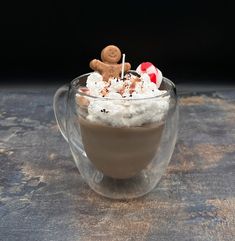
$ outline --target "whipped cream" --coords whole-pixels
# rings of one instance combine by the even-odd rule
[[[155,83],[151,82],[149,75],[146,73],[137,76],[131,73],[125,74],[124,79],[116,78],[110,78],[109,81],[103,81],[102,76],[98,72],[94,72],[88,76],[86,85],[89,91],[89,94],[93,96],[100,97],[119,98],[117,99],[124,98],[134,98],[134,99],[138,98],[152,97],[160,95],[166,91],[160,91]]]
[[[141,126],[145,124],[160,122],[164,119],[169,107],[169,96],[164,96],[165,90],[159,90],[157,85],[151,81],[149,76],[146,72],[140,75],[131,73],[126,74],[123,79],[117,78],[110,78],[109,81],[104,81],[101,75],[97,72],[93,72],[88,76],[86,86],[87,87],[86,94],[100,98],[85,97],[89,100],[87,120],[117,127],[122,127]],[[156,98],[150,98],[152,97],[158,97]]]

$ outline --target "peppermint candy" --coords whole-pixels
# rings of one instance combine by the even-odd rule
[[[158,88],[160,87],[162,80],[162,74],[160,70],[155,67],[152,63],[148,62],[144,62],[142,63],[137,67],[136,72],[141,75],[142,74],[147,73],[149,76],[151,81],[156,84]]]

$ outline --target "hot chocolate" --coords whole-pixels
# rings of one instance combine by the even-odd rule
[[[144,170],[156,155],[164,128],[164,119],[169,107],[169,97],[166,90],[158,90],[161,84],[162,76],[161,71],[148,62],[142,64],[134,71],[120,72],[131,66],[122,62],[123,68],[120,68],[120,64],[114,63],[103,63],[98,60],[92,60],[91,65],[95,71],[89,75],[86,82],[86,86],[80,87],[76,96],[78,107],[79,123],[83,143],[87,156],[97,169],[107,176],[118,179],[123,179],[132,177]],[[115,50],[112,54],[112,58],[116,60],[113,55],[118,54],[119,57],[121,53]],[[109,46],[102,53],[102,60],[105,59],[104,52],[106,53]],[[110,69],[115,69],[113,77]],[[107,75],[105,70],[109,71]]]
[[[162,133],[164,127],[163,123],[145,125],[140,127],[115,127],[92,122],[86,120],[80,117],[80,126],[84,147],[87,155],[96,167],[99,170],[108,176],[115,178],[127,178],[133,176],[145,168],[153,158],[156,153]]]

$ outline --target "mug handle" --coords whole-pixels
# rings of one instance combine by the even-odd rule
[[[69,85],[68,84],[60,87],[56,92],[54,96],[53,103],[53,107],[56,121],[58,125],[60,131],[65,140],[68,142],[68,139],[66,135],[67,134],[66,127],[66,119],[67,103],[69,87]]]

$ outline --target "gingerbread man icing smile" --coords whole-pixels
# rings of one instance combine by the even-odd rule
[[[120,76],[122,69],[122,64],[118,64],[121,58],[121,52],[119,48],[113,45],[109,45],[102,50],[101,55],[101,59],[102,61],[95,59],[93,59],[90,63],[90,68],[94,70],[99,72],[103,77],[104,81],[108,81],[110,77],[116,77],[116,78],[120,77]],[[128,63],[124,63],[124,70],[125,72],[130,70],[131,69],[131,65]]]

